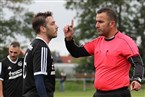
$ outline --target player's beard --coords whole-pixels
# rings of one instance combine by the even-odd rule
[[[47,30],[46,34],[49,39],[56,38],[57,36],[57,29],[55,32],[53,29],[49,29],[46,25],[46,30]]]

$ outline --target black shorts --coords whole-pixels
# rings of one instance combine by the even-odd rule
[[[93,97],[131,97],[130,90],[129,91],[128,87],[124,87],[116,90],[106,91],[102,91],[98,90],[95,92]]]

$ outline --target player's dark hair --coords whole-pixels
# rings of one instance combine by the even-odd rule
[[[15,47],[20,47],[20,43],[16,41],[13,42],[9,45]]]
[[[37,35],[40,31],[40,26],[46,26],[46,19],[48,16],[52,16],[52,12],[48,11],[46,12],[42,13],[44,12],[40,12],[37,14],[36,15],[33,20],[32,23],[33,28]]]
[[[98,13],[96,14],[105,13],[108,15],[108,16],[110,20],[115,20],[113,21],[117,22],[117,17],[115,11],[113,9],[105,7],[106,8],[102,8],[96,12]]]

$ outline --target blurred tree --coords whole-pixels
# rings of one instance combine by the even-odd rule
[[[0,29],[0,52],[2,52],[1,55],[2,58],[3,54],[5,55],[6,52],[3,52],[5,50],[4,48],[6,48],[12,40],[16,40],[19,38],[17,37],[23,36],[27,39],[31,39],[34,35],[32,32],[31,21],[33,14],[34,13],[30,12],[26,9],[26,5],[31,4],[31,0],[0,0],[0,26],[1,24]]]
[[[78,25],[75,28],[75,39],[78,44],[82,44],[88,41],[97,37],[98,35],[97,31],[95,27],[96,19],[96,11],[102,7],[108,7],[113,8],[116,12],[118,16],[118,29],[124,33],[132,37],[137,44],[138,44],[140,52],[141,55],[144,63],[145,63],[145,49],[144,51],[145,45],[145,16],[145,0],[80,0],[80,2],[78,2],[75,0],[65,0],[67,1],[65,6],[66,8],[67,9],[76,10],[77,14],[76,16]],[[83,61],[81,61],[80,64],[83,64]],[[92,65],[90,66],[93,66],[93,62],[92,60]],[[84,65],[87,64],[86,62]]]
[[[80,60],[79,64],[75,69],[77,73],[81,73],[84,74],[82,73],[93,74],[94,72],[94,66],[92,66],[93,64],[92,65],[93,60],[94,60],[92,56],[90,57],[84,58],[86,57],[80,58]]]

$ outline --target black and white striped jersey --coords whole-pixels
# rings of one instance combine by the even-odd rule
[[[18,58],[14,63],[9,57],[8,55],[7,58],[6,56],[3,60],[2,58],[2,63],[0,65],[0,80],[2,81],[3,87],[3,93],[4,97],[22,97],[22,79],[23,81],[22,76],[23,58]]]
[[[28,48],[25,54],[23,69],[24,69],[23,74],[23,95],[32,95],[32,96],[37,94],[36,89],[34,78],[35,75],[39,75],[41,74],[45,75],[44,79],[45,87],[46,85],[46,90],[49,92],[51,92],[55,90],[55,70],[54,66],[53,61],[50,50],[46,42],[42,39],[38,37],[35,39],[34,39]]]

